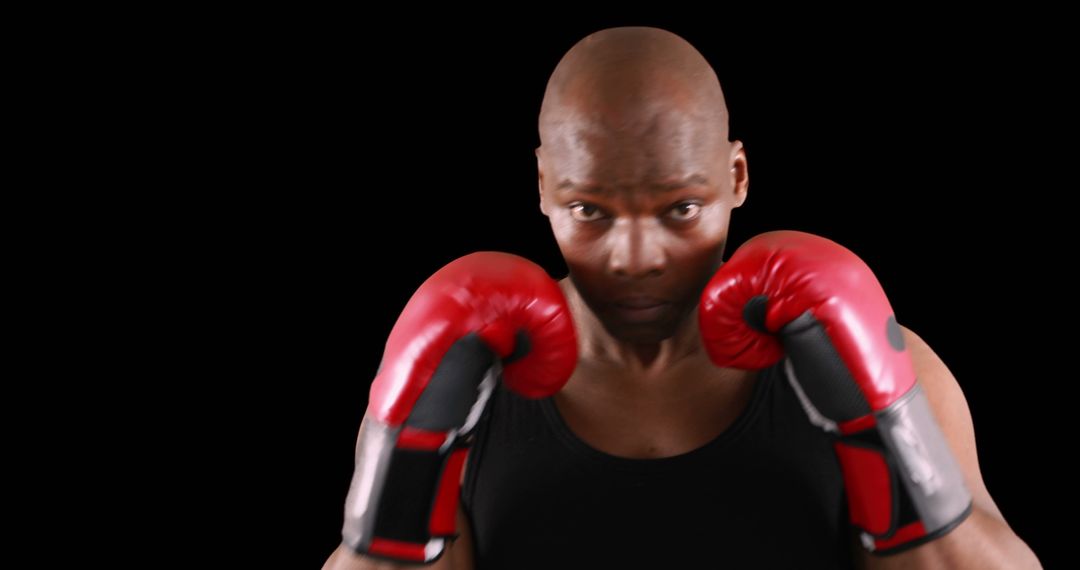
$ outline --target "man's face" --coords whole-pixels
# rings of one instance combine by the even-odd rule
[[[679,323],[695,308],[704,286],[720,265],[732,207],[740,206],[745,196],[745,158],[740,145],[702,127],[707,123],[681,112],[664,112],[628,127],[612,128],[578,116],[548,127],[539,153],[541,209],[549,217],[557,243],[568,265],[574,286],[611,335],[626,342],[652,343],[673,336]]]

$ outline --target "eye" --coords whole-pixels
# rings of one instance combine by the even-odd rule
[[[672,217],[678,221],[689,221],[699,217],[701,210],[701,205],[694,202],[683,202],[673,207],[670,211]]]
[[[591,204],[578,203],[570,206],[571,216],[576,220],[586,222],[597,221],[603,217],[600,212],[599,208]]]

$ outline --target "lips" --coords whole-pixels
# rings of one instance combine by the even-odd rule
[[[614,312],[624,323],[647,323],[654,322],[664,317],[668,310],[670,304],[661,299],[652,297],[630,297],[616,300],[612,304]]]
[[[651,297],[640,296],[638,297],[629,297],[615,300],[614,303],[619,306],[632,309],[643,309],[666,304],[666,302],[662,299]]]

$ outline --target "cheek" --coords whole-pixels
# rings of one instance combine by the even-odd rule
[[[591,234],[579,223],[572,219],[569,215],[561,213],[553,213],[550,218],[553,234],[564,256],[569,259],[576,258],[590,251],[596,251],[595,243],[598,237]]]
[[[703,260],[714,256],[717,249],[723,247],[727,239],[729,215],[730,210],[718,205],[712,205],[704,212],[692,229],[679,232],[673,232],[666,242],[668,246],[667,250],[671,259],[685,262],[694,267]]]
[[[572,237],[573,231],[573,221],[560,210],[549,213],[549,219],[555,236],[560,243]]]
[[[705,207],[699,222],[700,229],[699,233],[715,241],[722,241],[726,236],[732,209],[730,205],[723,201],[719,201]]]
[[[572,274],[574,274],[584,287],[590,289],[594,281],[603,280],[606,272],[606,250],[604,246],[603,234],[599,232],[590,232],[579,224],[573,221],[565,225],[554,224],[556,240],[565,263]]]

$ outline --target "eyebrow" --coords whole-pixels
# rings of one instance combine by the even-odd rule
[[[695,185],[699,185],[704,186],[708,185],[708,180],[703,174],[695,173],[684,178],[674,180],[662,181],[651,185],[652,188],[664,192],[668,192]],[[556,187],[556,191],[577,191],[588,194],[610,194],[611,190],[600,185],[589,183],[578,183],[571,179],[567,178],[561,181]]]

